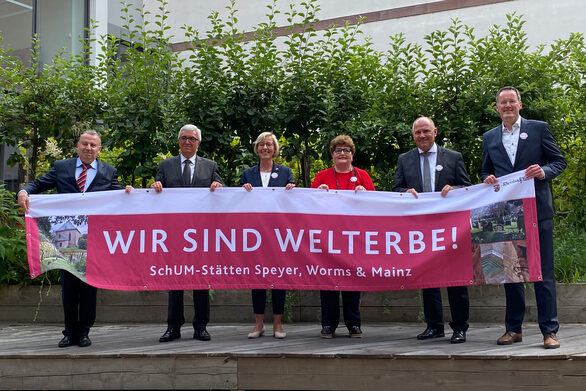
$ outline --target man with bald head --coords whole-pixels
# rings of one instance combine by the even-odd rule
[[[441,191],[441,196],[446,197],[449,191],[459,187],[470,186],[470,182],[461,153],[438,146],[435,142],[437,130],[432,119],[425,117],[419,117],[414,121],[411,134],[417,147],[399,156],[395,173],[393,192],[408,192],[418,199],[418,192],[424,192]],[[422,290],[425,320],[427,324],[427,329],[416,337],[420,340],[445,337],[441,293],[439,288],[428,288]],[[462,343],[466,341],[466,332],[468,328],[469,302],[467,287],[447,287],[452,319],[450,325],[453,330],[453,334],[450,343]]]

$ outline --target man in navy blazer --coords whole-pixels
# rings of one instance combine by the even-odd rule
[[[96,131],[88,130],[81,135],[77,145],[77,158],[66,159],[55,162],[51,170],[46,174],[25,185],[18,193],[18,202],[28,214],[29,206],[29,194],[36,194],[55,188],[60,193],[74,193],[113,190],[121,190],[122,188],[117,179],[118,175],[115,168],[96,159],[101,149],[101,140],[99,135]],[[60,274],[61,280],[65,327],[63,331],[64,336],[59,343],[58,347],[65,347],[77,344],[80,348],[92,345],[88,335],[95,321],[97,289],[85,283],[67,271],[61,269]],[[82,184],[77,184],[80,176],[86,180],[81,180]]]
[[[400,192],[408,192],[418,198],[418,192],[431,191],[441,191],[441,196],[446,197],[449,191],[459,187],[470,186],[470,182],[461,153],[438,146],[434,143],[437,135],[437,129],[431,119],[426,117],[420,117],[413,122],[412,135],[417,147],[399,156],[395,173],[393,191]],[[469,299],[467,287],[447,287],[452,319],[450,325],[453,330],[453,334],[450,340],[451,343],[462,343],[466,341],[466,333],[468,328],[469,308]],[[423,340],[445,336],[441,293],[439,288],[428,288],[422,290],[425,320],[427,324],[426,330],[417,336],[418,340]],[[424,179],[429,174],[429,189],[424,184]],[[427,175],[426,174],[426,160],[428,168]]]
[[[544,348],[558,348],[560,344],[557,335],[559,327],[557,313],[553,253],[553,219],[554,213],[552,195],[550,187],[551,180],[564,171],[567,164],[552,135],[548,124],[544,122],[524,119],[519,114],[522,107],[521,95],[516,88],[508,86],[500,89],[496,96],[496,108],[502,120],[502,124],[492,129],[484,134],[482,143],[483,157],[481,177],[486,184],[492,185],[498,182],[498,177],[524,169],[526,178],[534,178],[541,260],[542,281],[534,283],[538,314],[538,323],[544,339]],[[520,283],[505,284],[506,301],[505,334],[496,341],[498,345],[507,345],[522,341],[522,326],[525,310],[524,285]]]
[[[217,165],[214,161],[197,156],[196,153],[202,139],[201,130],[194,125],[189,124],[183,126],[178,133],[178,142],[181,154],[167,159],[159,163],[158,171],[155,178],[155,182],[150,186],[158,193],[162,192],[164,187],[172,188],[189,187],[209,187],[212,192],[217,188],[224,186],[219,174]],[[181,337],[180,328],[185,323],[184,312],[184,290],[169,290],[167,329],[160,338],[159,342],[169,342]],[[205,341],[212,339],[206,328],[209,321],[210,307],[209,290],[193,290],[193,299],[195,314],[192,322],[194,329],[194,339]]]

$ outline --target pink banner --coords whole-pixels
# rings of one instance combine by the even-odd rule
[[[168,189],[161,194],[145,191],[130,196],[120,192],[87,193],[87,199],[78,201],[86,204],[87,215],[78,215],[59,208],[71,206],[70,195],[37,196],[31,199],[31,209],[36,217],[26,217],[31,276],[53,268],[67,269],[96,287],[121,290],[221,289],[261,288],[347,290],[394,290],[540,280],[538,232],[532,181],[514,180],[504,186],[494,187],[479,185],[452,191],[445,200],[437,194],[422,194],[419,200],[407,194],[376,192],[327,192],[311,189],[278,190],[256,189],[249,193],[241,189],[221,189],[213,193],[205,189]],[[61,206],[52,205],[47,198],[61,197]],[[139,210],[150,210],[150,213],[135,213]]]

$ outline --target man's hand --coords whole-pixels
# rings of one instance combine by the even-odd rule
[[[251,191],[253,188],[251,184],[249,183],[245,183],[242,187],[246,189],[247,191]]]
[[[486,184],[490,185],[495,184],[498,182],[497,178],[493,175],[489,175],[488,178],[487,176],[483,182],[485,184]]]
[[[318,186],[317,189],[323,189],[327,191],[329,191],[329,186],[325,184],[322,184]]]
[[[288,183],[285,187],[286,190],[290,190],[294,188],[296,185],[293,183]]]
[[[126,194],[130,194],[133,189],[134,189],[133,186],[127,185],[125,188],[125,192]]]
[[[211,192],[215,192],[213,191],[216,190],[214,189],[223,187],[223,186],[220,182],[216,181],[214,181],[211,183],[210,190]]]
[[[356,185],[355,192],[361,191],[365,191],[366,190],[364,186],[360,185],[358,185],[357,187]]]
[[[446,185],[442,188],[441,192],[441,196],[445,198],[447,195],[449,191],[454,190],[454,188],[453,187],[449,185]]]
[[[418,199],[418,195],[417,191],[413,188],[411,188],[406,190],[406,193],[410,193],[411,194],[417,199]]]
[[[525,170],[525,176],[530,179],[533,178],[544,179],[545,177],[545,173],[543,169],[538,164],[534,164],[530,166]]]
[[[29,202],[29,198],[28,194],[24,191],[20,191],[18,194],[18,204],[24,209],[25,213],[29,213],[30,204]]]
[[[163,188],[162,183],[159,181],[154,181],[150,186],[150,188],[154,189],[156,193],[158,193],[162,192]]]

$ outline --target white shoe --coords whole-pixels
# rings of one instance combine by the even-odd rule
[[[262,330],[258,331],[255,330],[249,333],[248,336],[249,339],[255,339],[260,337],[264,335],[265,331],[264,327]]]

